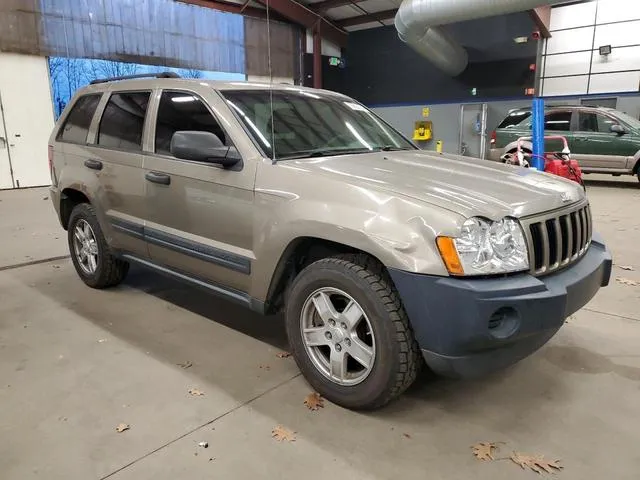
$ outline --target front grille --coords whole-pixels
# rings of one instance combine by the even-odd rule
[[[535,275],[541,275],[553,272],[574,262],[586,252],[590,244],[592,233],[592,220],[589,205],[583,203],[565,209],[540,216],[536,216],[528,219],[523,219],[523,225],[529,248],[529,256],[531,273]]]

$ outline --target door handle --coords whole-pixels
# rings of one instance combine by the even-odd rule
[[[101,161],[94,159],[88,159],[86,160],[85,160],[84,164],[87,168],[100,171],[103,167],[103,165]]]
[[[147,180],[153,183],[165,185],[169,185],[171,182],[171,177],[168,175],[160,173],[153,172],[149,172],[145,174],[146,181]]]
[[[584,142],[582,141],[586,141],[589,139],[585,137],[575,137],[575,140],[577,141]]]

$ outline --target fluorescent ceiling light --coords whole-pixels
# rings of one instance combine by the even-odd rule
[[[518,44],[527,43],[529,39],[527,36],[523,36],[519,37],[515,37],[513,40],[514,42]]]

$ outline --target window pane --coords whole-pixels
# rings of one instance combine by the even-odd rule
[[[578,121],[578,131],[583,132],[596,132],[598,129],[598,124],[597,119],[595,114],[586,112],[579,112]]]
[[[159,106],[155,136],[155,152],[170,155],[171,138],[176,131],[204,131],[216,134],[225,145],[229,145],[223,130],[203,102],[198,98],[186,92],[177,92],[165,91],[162,95]]]
[[[150,94],[149,92],[124,92],[111,95],[102,117],[99,129],[98,144],[105,147],[141,151],[142,147],[142,140],[144,121]]]
[[[571,112],[556,112],[545,115],[545,122],[544,126],[545,130],[554,131],[570,131],[571,116]]]
[[[513,128],[523,122],[531,116],[531,112],[524,110],[517,110],[515,111],[511,111],[505,119],[498,125],[497,129],[508,128]]]
[[[611,126],[619,123],[611,118],[604,115],[596,115],[597,119],[597,131],[601,133],[611,133]]]
[[[65,122],[60,134],[61,140],[76,143],[86,143],[88,131],[94,114],[101,97],[99,94],[81,96],[74,105]]]

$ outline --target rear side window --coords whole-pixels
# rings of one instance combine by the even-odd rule
[[[549,113],[545,116],[544,125],[544,129],[550,131],[570,131],[570,128],[572,113],[571,111],[561,111],[557,112]]]
[[[106,106],[100,123],[97,144],[103,147],[137,151],[142,151],[142,140],[145,117],[149,101],[150,92],[121,92],[112,94]]]
[[[497,128],[500,129],[509,128],[513,128],[531,116],[531,112],[524,110],[517,110],[509,113],[505,119],[501,122]]]
[[[177,131],[204,131],[216,134],[225,146],[229,144],[222,128],[201,99],[187,92],[163,91],[159,105],[155,135],[155,153],[170,155],[170,145],[173,134]]]
[[[101,94],[93,94],[80,97],[75,103],[66,119],[57,139],[67,142],[85,144],[87,140],[88,133],[91,122],[101,98]]]

